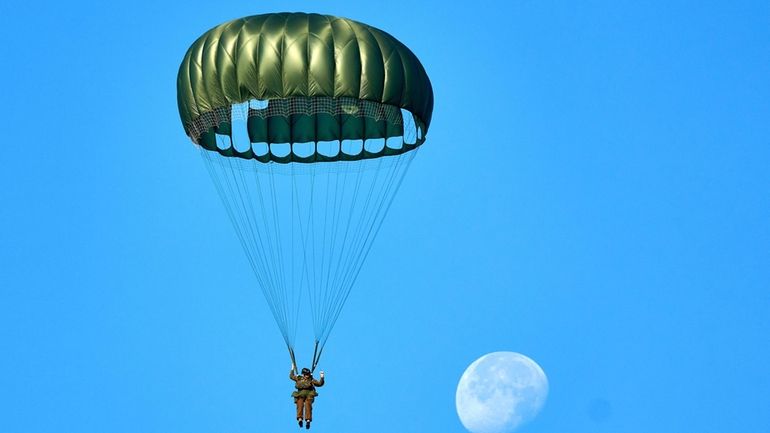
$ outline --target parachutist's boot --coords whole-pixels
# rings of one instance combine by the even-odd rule
[[[300,418],[298,418],[298,422],[299,428],[302,428],[303,426],[303,420]]]
[[[310,429],[310,425],[311,421],[307,420],[306,421],[306,429],[310,430],[308,429]]]

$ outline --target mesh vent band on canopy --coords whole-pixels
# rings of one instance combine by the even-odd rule
[[[241,113],[244,117],[236,120],[245,120],[249,117],[258,117],[264,119],[277,116],[288,117],[298,114],[308,115],[327,114],[334,116],[339,115],[349,115],[357,117],[366,117],[378,121],[386,121],[394,125],[403,125],[400,109],[395,106],[361,99],[346,97],[337,98],[327,97],[293,97],[285,99],[276,99],[265,101],[250,101],[248,113]],[[232,122],[231,107],[226,106],[204,113],[186,125],[186,131],[194,143],[199,144],[200,137],[208,131],[222,124]],[[266,107],[255,108],[266,103]]]

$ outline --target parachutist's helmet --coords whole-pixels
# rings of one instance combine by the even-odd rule
[[[312,371],[307,368],[303,368],[301,371],[302,375],[310,375]]]

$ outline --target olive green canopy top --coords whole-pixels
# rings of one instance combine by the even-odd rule
[[[303,101],[312,106],[316,98],[339,105],[339,101],[352,100],[359,104],[372,103],[375,111],[385,108],[406,109],[414,116],[416,125],[421,128],[421,143],[430,123],[433,106],[433,91],[428,77],[418,58],[404,45],[386,32],[352,20],[326,15],[299,13],[276,13],[247,17],[227,22],[211,29],[194,42],[185,55],[178,72],[177,93],[180,116],[186,132],[196,142],[203,138],[209,127],[218,128],[222,119],[211,125],[209,120],[201,129],[201,120],[236,104],[254,100],[273,102]],[[386,132],[377,134],[361,134],[336,138],[355,138],[386,137],[394,135]],[[275,134],[262,134],[269,143]],[[325,139],[317,133],[311,139]]]

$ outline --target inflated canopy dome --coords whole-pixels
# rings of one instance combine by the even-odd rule
[[[352,20],[326,15],[299,13],[275,13],[236,19],[211,29],[194,42],[185,55],[178,72],[177,91],[180,116],[186,132],[195,143],[224,155],[278,162],[370,158],[375,156],[403,153],[423,143],[431,120],[434,99],[431,84],[421,62],[407,47],[386,32]],[[253,143],[300,143],[398,137],[404,135],[403,109],[412,114],[417,132],[416,140],[397,149],[386,147],[374,152],[363,149],[360,154],[325,157],[316,152],[303,158],[291,153],[282,159],[270,154],[260,156],[251,147],[239,150],[234,146],[224,149],[216,144],[216,135],[232,135],[232,107],[238,104],[245,104],[249,140]]]

